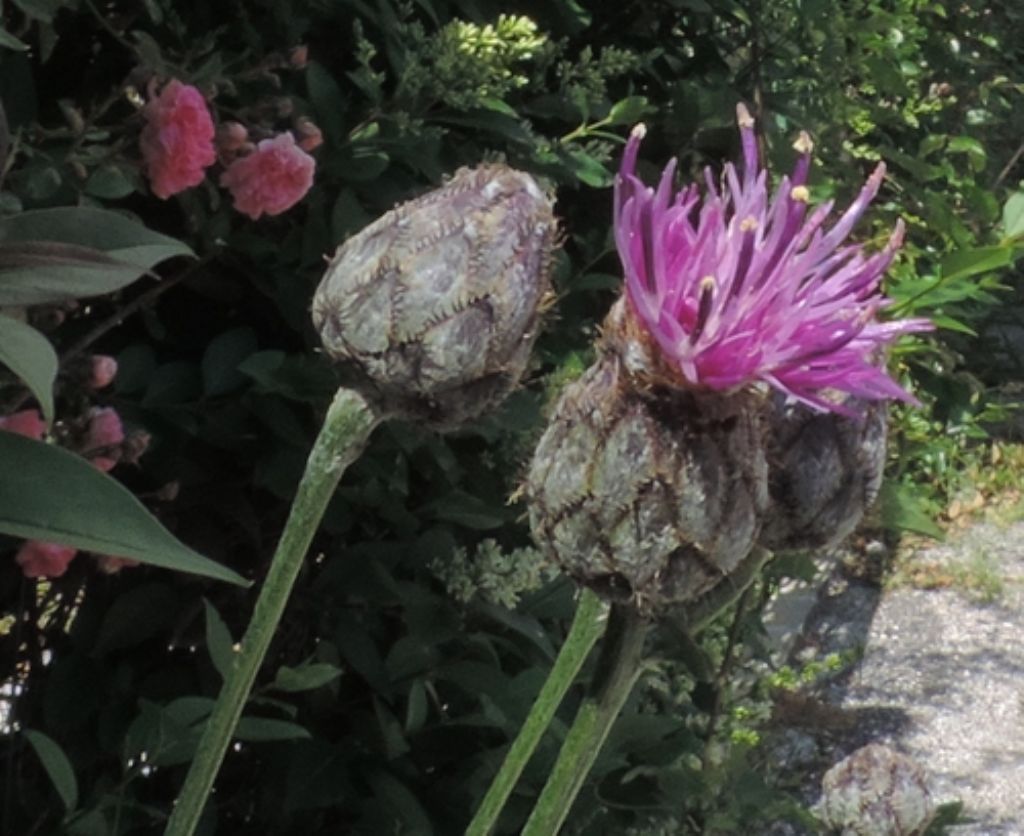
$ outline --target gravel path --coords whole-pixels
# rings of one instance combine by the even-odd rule
[[[817,711],[800,708],[800,715],[815,718],[810,724],[788,723],[780,739],[780,757],[795,769],[813,772],[807,795],[812,797],[823,769],[867,742],[884,742],[917,759],[929,775],[933,796],[939,803],[960,800],[970,822],[949,829],[954,836],[1024,836],[1024,521],[1001,525],[987,522],[974,525],[946,542],[921,549],[900,563],[909,582],[881,587],[852,576],[849,571],[838,567],[820,590],[792,652],[795,659],[809,660],[835,651],[864,655],[842,675],[822,685],[813,695]]]

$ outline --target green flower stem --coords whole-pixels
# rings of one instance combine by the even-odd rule
[[[370,434],[380,419],[357,393],[342,388],[336,395],[312,449],[283,533],[238,652],[203,733],[180,795],[168,822],[164,836],[191,836],[195,829],[234,731],[314,535],[337,485],[346,468],[359,456]]]
[[[589,589],[583,589],[570,631],[539,694],[517,736],[510,747],[477,812],[466,831],[466,836],[487,836],[493,829],[516,783],[552,719],[557,709],[601,633],[605,623],[606,608],[600,598]]]
[[[640,674],[642,668],[644,639],[649,625],[634,609],[621,605],[613,605],[591,691],[581,706],[564,742],[552,772],[523,831],[523,836],[553,836],[557,834],[586,779],[615,720]]]

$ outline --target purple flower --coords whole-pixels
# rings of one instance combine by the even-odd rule
[[[631,309],[670,366],[680,372],[682,385],[724,391],[762,380],[816,409],[847,412],[841,393],[870,400],[892,398],[915,402],[882,368],[882,348],[902,334],[931,329],[926,319],[878,322],[875,314],[889,302],[879,291],[880,281],[903,239],[904,225],[899,221],[883,251],[866,255],[861,245],[842,244],[879,189],[886,168],[880,163],[848,210],[827,230],[832,201],[808,211],[809,192],[805,185],[813,145],[803,132],[794,146],[800,155],[792,176],[782,178],[773,196],[769,195],[766,172],[760,169],[753,120],[744,106],[737,107],[744,159],[742,176],[728,163],[720,189],[707,169],[705,196],[695,183],[677,192],[673,187],[674,159],[665,169],[656,190],[645,185],[635,172],[644,126],[638,124],[629,138],[615,186],[615,235],[626,278],[626,293]]]

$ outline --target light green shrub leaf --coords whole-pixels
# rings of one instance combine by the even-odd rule
[[[9,433],[0,433],[0,518],[0,532],[14,536],[60,543],[99,553],[134,559],[144,563],[244,585],[246,581],[234,572],[202,556],[180,542],[126,489],[112,478],[100,472],[84,459],[64,449]]]
[[[1024,192],[1017,192],[1009,197],[1003,208],[1002,221],[1005,237],[1010,238],[1024,237]]]
[[[38,401],[47,423],[53,424],[54,416],[53,387],[58,367],[58,358],[48,339],[37,330],[18,320],[0,315],[0,363],[4,364],[23,381]]]

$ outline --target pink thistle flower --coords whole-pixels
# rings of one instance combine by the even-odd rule
[[[263,214],[278,215],[289,209],[305,196],[312,185],[315,163],[312,157],[296,145],[294,138],[290,133],[283,133],[275,137],[259,142],[254,152],[233,162],[220,178],[220,184],[231,192],[236,210],[256,220]]]
[[[645,185],[636,175],[637,156],[644,129],[640,124],[630,135],[615,186],[615,237],[626,278],[626,293],[630,308],[669,366],[678,371],[683,385],[727,392],[761,380],[819,410],[849,413],[839,393],[869,400],[892,398],[915,402],[880,366],[881,349],[900,335],[932,328],[925,319],[878,322],[875,314],[889,303],[879,292],[880,281],[903,239],[904,225],[898,222],[884,250],[867,256],[860,245],[842,244],[879,189],[886,167],[879,165],[848,210],[827,230],[823,229],[833,202],[821,205],[808,215],[807,176],[813,144],[803,132],[794,147],[801,154],[791,177],[784,177],[770,197],[765,170],[760,169],[753,119],[742,104],[737,108],[744,158],[742,176],[728,163],[719,190],[709,170],[705,174],[707,194],[702,197],[696,184],[674,192],[675,160],[666,167],[656,190]]]
[[[78,552],[75,548],[63,545],[39,541],[31,540],[22,544],[15,557],[15,561],[21,568],[23,575],[28,578],[53,578],[62,576],[66,571],[69,564]]]
[[[13,413],[7,416],[0,416],[0,429],[30,438],[38,441],[43,439],[46,429],[46,424],[38,409],[29,409]]]
[[[154,195],[164,199],[199,184],[205,176],[205,169],[215,162],[214,131],[213,122],[205,100],[197,88],[172,79],[158,96],[150,100],[142,112],[147,122],[140,135],[140,147]]]
[[[114,468],[121,458],[121,445],[125,438],[122,421],[117,412],[112,408],[97,408],[92,410],[82,453],[99,470],[107,472]]]

